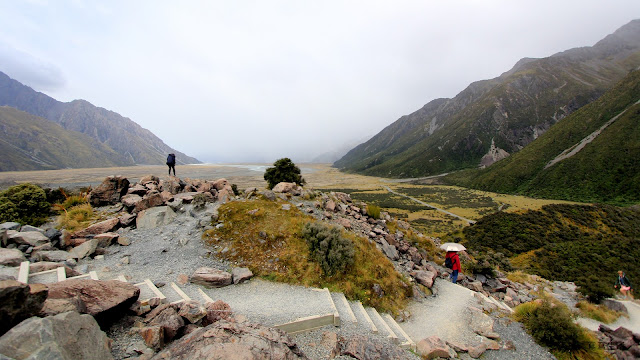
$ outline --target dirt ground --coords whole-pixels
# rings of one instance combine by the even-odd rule
[[[65,187],[71,189],[90,186],[94,187],[102,182],[107,176],[120,175],[127,177],[133,183],[146,175],[167,176],[167,165],[142,165],[128,167],[67,169],[57,170],[9,172],[0,172],[0,189],[5,189],[13,185],[28,182],[51,188]],[[227,165],[204,164],[200,165],[176,165],[176,175],[180,178],[186,178],[206,180],[213,180],[224,178],[237,185],[241,190],[249,187],[266,188],[266,183],[263,178],[264,171],[271,164],[249,164]],[[380,182],[379,178],[356,175],[344,174],[339,172],[328,164],[300,164],[301,171],[309,186],[313,188],[340,187],[361,187],[375,186]]]

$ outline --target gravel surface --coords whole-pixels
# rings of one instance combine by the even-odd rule
[[[502,344],[507,341],[512,341],[516,350],[510,350],[502,349],[498,351],[486,351],[482,358],[489,360],[506,360],[519,359],[523,360],[534,359],[555,359],[555,357],[545,348],[535,343],[531,337],[526,332],[522,324],[511,320],[507,318],[497,320],[494,324],[494,330],[500,334],[500,343]]]

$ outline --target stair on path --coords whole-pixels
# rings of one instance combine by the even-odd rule
[[[247,283],[225,288],[207,288],[193,284],[178,285],[174,281],[158,288],[151,279],[138,279],[129,282],[124,274],[116,275],[100,273],[103,278],[132,283],[140,289],[140,301],[145,305],[150,299],[157,298],[163,303],[177,304],[185,301],[194,300],[204,303],[221,300],[229,304],[234,313],[245,315],[248,319],[281,329],[291,334],[309,331],[329,325],[359,328],[362,333],[378,334],[386,337],[403,348],[415,348],[415,344],[389,314],[380,314],[375,308],[365,307],[358,301],[348,301],[343,293],[330,293],[328,289],[320,289],[297,287],[255,279]],[[29,261],[24,261],[17,270],[18,279],[23,282],[53,283],[67,279],[64,267],[36,273],[29,274]],[[86,274],[70,278],[100,279],[94,270]]]

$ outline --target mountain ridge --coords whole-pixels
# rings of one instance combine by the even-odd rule
[[[70,102],[61,102],[45,94],[38,92],[0,72],[0,105],[13,107],[17,109],[43,118],[61,125],[64,129],[84,133],[105,146],[114,150],[112,163],[118,166],[129,166],[139,164],[164,164],[167,153],[176,153],[178,163],[201,163],[198,160],[174,149],[167,145],[150,131],[142,127],[130,119],[110,110],[98,107],[85,100],[74,100]],[[115,166],[107,162],[98,162],[93,167],[106,166]]]
[[[395,121],[368,141],[355,147],[333,165],[344,171],[370,175],[394,177],[415,177],[439,174],[465,168],[477,167],[493,148],[512,154],[520,150],[556,123],[574,111],[596,99],[633,69],[640,65],[640,20],[634,20],[598,42],[592,47],[574,48],[542,59],[523,58],[510,69],[496,78],[474,82],[452,99],[435,99],[418,110]],[[494,160],[485,159],[489,164]]]

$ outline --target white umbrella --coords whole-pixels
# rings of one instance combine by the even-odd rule
[[[446,251],[453,251],[457,252],[466,250],[466,248],[462,245],[458,243],[453,243],[449,242],[440,245],[440,248]]]

